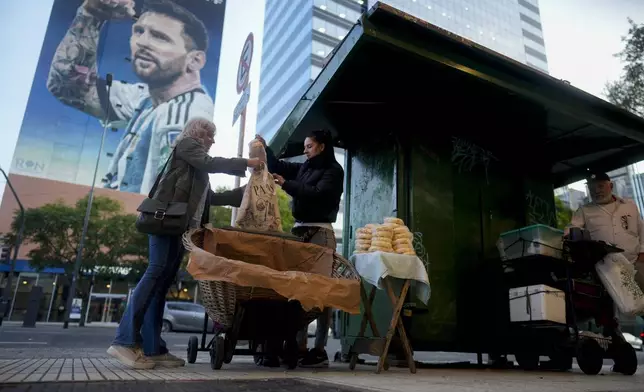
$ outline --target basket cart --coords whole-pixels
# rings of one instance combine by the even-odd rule
[[[506,287],[520,287],[543,284],[564,292],[565,304],[565,324],[546,322],[511,323],[510,334],[514,354],[519,366],[525,370],[534,370],[540,367],[552,370],[567,371],[572,368],[573,358],[577,359],[578,365],[585,374],[596,375],[601,371],[605,359],[612,359],[615,363],[615,371],[631,376],[636,372],[638,363],[635,351],[622,337],[615,316],[613,302],[598,278],[594,266],[609,253],[621,252],[621,249],[603,242],[584,239],[585,240],[564,240],[559,254],[533,254],[504,261]],[[596,325],[604,328],[603,333],[599,334],[580,330],[579,325],[594,319]],[[540,363],[540,356],[549,356],[550,362]],[[530,305],[530,294],[526,294],[526,304]],[[539,247],[550,247],[550,245],[541,243]]]
[[[270,354],[278,354],[289,369],[297,368],[299,349],[296,339],[297,333],[321,314],[319,308],[305,312],[298,301],[290,301],[270,289],[254,287],[245,287],[222,281],[198,281],[202,302],[206,310],[206,316],[200,342],[197,336],[190,336],[187,350],[189,363],[196,363],[197,352],[209,352],[211,368],[217,370],[221,369],[224,363],[229,364],[235,355],[253,355],[256,364],[260,365],[263,357],[263,349],[269,344],[279,342],[282,349]],[[349,261],[334,252],[332,274],[332,278],[359,280],[359,276]],[[284,233],[272,233],[243,230],[228,227],[223,229],[276,237],[301,242],[300,238]],[[208,342],[208,317],[215,321],[214,335]],[[239,349],[236,344],[240,341],[249,341],[248,349]]]

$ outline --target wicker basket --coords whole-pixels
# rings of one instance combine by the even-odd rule
[[[205,281],[198,281],[202,302],[208,314],[214,321],[222,326],[227,330],[232,327],[236,306],[237,304],[251,300],[278,300],[287,301],[287,299],[270,289],[251,287],[245,287],[222,281]],[[359,276],[353,265],[347,260],[334,252],[334,257],[332,271],[332,278],[339,278],[360,281]],[[307,325],[321,314],[320,309],[313,309],[305,314],[302,327]],[[193,243],[199,247],[203,247],[203,235],[193,239]]]

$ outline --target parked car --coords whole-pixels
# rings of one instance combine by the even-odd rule
[[[183,332],[201,332],[203,329],[205,313],[205,308],[199,304],[184,302],[166,302],[163,319],[162,330],[164,332],[180,331]],[[208,321],[208,331],[212,331],[214,327],[213,321],[209,318]]]
[[[629,333],[625,332],[624,331],[623,336],[627,343],[629,343],[634,349],[638,351],[642,351],[644,350],[643,341],[642,339],[635,336]]]

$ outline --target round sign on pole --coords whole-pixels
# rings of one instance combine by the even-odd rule
[[[238,68],[236,88],[238,93],[242,93],[248,84],[249,80],[250,68],[253,55],[253,51],[254,37],[252,31],[248,36],[244,44],[241,54]]]

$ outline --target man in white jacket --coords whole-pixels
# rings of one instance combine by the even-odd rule
[[[623,255],[630,262],[635,264],[636,274],[636,279],[640,287],[644,287],[644,224],[637,206],[632,200],[624,199],[613,195],[613,184],[606,173],[595,173],[588,177],[588,187],[590,192],[591,202],[579,208],[573,215],[570,226],[566,230],[566,235],[570,227],[576,227],[583,228],[589,231],[592,239],[610,243],[624,250]]]
[[[588,230],[592,239],[612,244],[624,250],[622,254],[616,254],[617,257],[623,257],[627,262],[635,264],[636,272],[636,279],[640,287],[644,287],[644,242],[644,224],[636,204],[630,200],[623,199],[613,194],[614,185],[606,173],[596,173],[589,176],[587,180],[591,201],[585,205],[581,206],[573,215],[570,226],[564,231],[566,236],[572,226]],[[612,337],[614,342],[627,344],[621,332],[613,302],[609,301],[598,305],[603,311],[599,310],[596,322],[604,327],[603,335]],[[616,362],[613,372],[622,372],[621,363]]]

